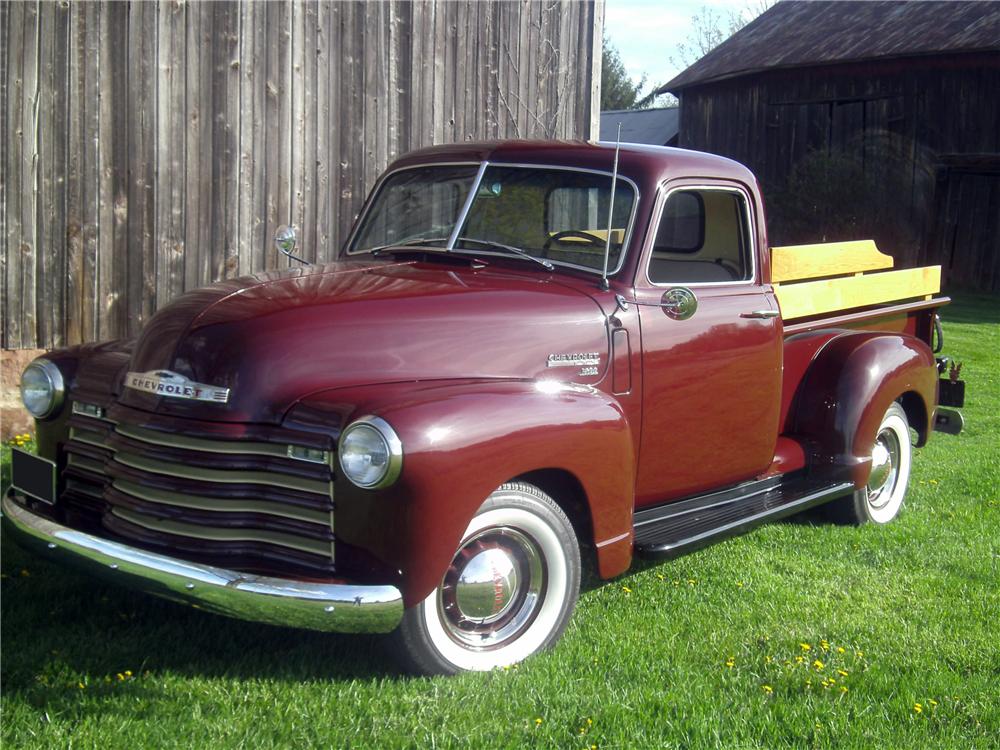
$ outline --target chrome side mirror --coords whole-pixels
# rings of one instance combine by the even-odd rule
[[[685,287],[674,287],[666,291],[661,298],[660,306],[668,317],[677,320],[686,320],[694,315],[698,306],[697,298],[691,290]]]
[[[276,249],[283,254],[290,258],[306,265],[310,265],[309,262],[293,254],[297,241],[297,231],[295,227],[290,225],[281,225],[276,231],[274,238],[274,244]]]

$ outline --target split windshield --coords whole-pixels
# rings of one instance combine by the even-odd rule
[[[441,166],[416,167],[393,173],[382,183],[347,252],[351,254],[402,246],[447,249],[479,255],[511,255],[515,249],[553,264],[570,265],[601,273],[608,230],[608,211],[611,194],[611,174],[546,167],[489,165],[478,182],[479,165]],[[615,192],[608,271],[612,274],[619,266],[636,198],[633,185],[619,176]],[[468,210],[459,232],[454,232],[468,202]]]

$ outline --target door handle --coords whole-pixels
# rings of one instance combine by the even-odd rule
[[[759,310],[740,314],[740,318],[751,319],[770,319],[778,317],[780,313],[778,310],[772,310],[769,309],[765,310]]]

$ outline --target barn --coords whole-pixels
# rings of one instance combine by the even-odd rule
[[[680,99],[679,145],[721,154],[745,163],[760,177],[768,199],[773,244],[872,237],[902,265],[941,264],[947,286],[1000,291],[1000,2],[804,2],[789,0],[775,5],[662,87],[658,93],[671,92]]]

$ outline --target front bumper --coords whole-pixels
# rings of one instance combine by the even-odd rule
[[[12,489],[1,499],[4,523],[17,541],[28,549],[121,584],[205,610],[241,619],[329,632],[390,632],[399,624],[403,613],[402,594],[393,586],[370,586],[302,581],[259,576],[180,560],[104,539],[63,526],[30,511],[15,502],[16,491]]]

